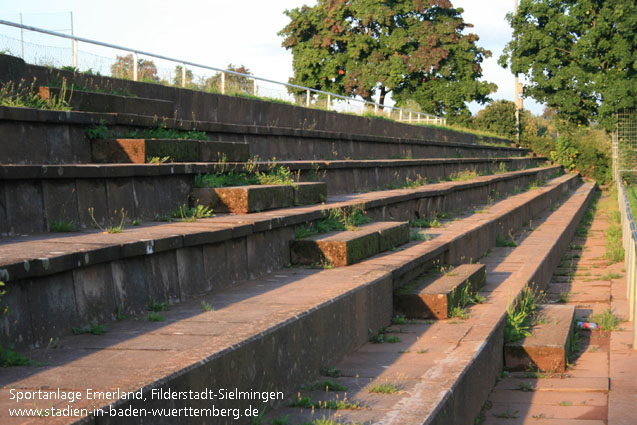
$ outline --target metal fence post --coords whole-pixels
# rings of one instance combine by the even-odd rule
[[[138,81],[138,57],[137,52],[133,52],[133,79],[134,81]]]
[[[409,111],[409,121],[411,124],[412,120],[412,111]]]
[[[331,95],[328,94],[327,97],[327,109],[329,112],[330,108],[331,100]]]
[[[185,87],[186,83],[186,67],[184,63],[182,63],[181,66],[182,67],[181,71],[182,77],[181,75],[182,82],[181,86],[182,88]]]
[[[73,59],[72,57],[73,67],[77,69],[78,67],[78,44],[77,39],[73,39],[72,42],[72,53]]]
[[[254,96],[257,96],[258,94],[258,87],[257,80],[255,79],[253,79],[253,92]]]
[[[221,94],[225,94],[225,72],[222,71],[221,74]]]
[[[399,112],[399,121],[402,121],[402,109],[400,109]]]
[[[309,107],[310,105],[310,90],[306,90],[306,107]]]

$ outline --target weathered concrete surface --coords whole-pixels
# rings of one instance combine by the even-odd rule
[[[135,96],[126,96],[88,91],[78,90],[73,90],[69,85],[64,94],[64,100],[68,102],[73,110],[88,112],[113,113],[123,113],[152,116],[174,118],[174,105],[172,101],[157,99],[144,98]],[[48,101],[53,98],[58,99],[62,98],[62,90],[59,88],[40,86],[38,89],[38,93],[41,98]]]
[[[19,422],[7,417],[9,388],[113,389],[128,391],[141,389],[148,395],[153,388],[200,391],[209,388],[268,388],[289,394],[322,367],[335,364],[348,352],[363,344],[369,336],[369,330],[378,331],[391,318],[391,290],[400,275],[409,274],[407,263],[417,263],[440,243],[433,240],[408,244],[404,249],[345,268],[317,271],[292,269],[277,271],[273,276],[205,297],[216,310],[203,313],[198,300],[164,313],[167,318],[165,325],[146,322],[127,321],[112,325],[111,331],[103,337],[86,336],[62,340],[62,349],[41,351],[50,366],[44,369],[11,370],[1,376],[0,413],[8,424]],[[480,325],[467,330],[465,325],[431,325],[440,336],[454,334],[461,338],[458,348],[450,353],[434,348],[441,360],[424,375],[406,399],[394,405],[384,418],[404,424],[439,412],[445,423],[465,423],[464,418],[478,410],[483,401],[460,390],[493,379],[499,368],[497,352],[502,349],[502,324],[506,307],[504,291],[492,290],[489,302],[471,309]],[[537,243],[563,236],[558,228],[569,228],[564,216],[569,213],[577,217],[577,205],[586,201],[586,191],[579,191],[554,214],[558,217],[537,233]],[[467,233],[467,227],[479,226],[476,215],[449,224],[440,237],[452,241]],[[109,404],[116,408],[137,407],[166,407],[166,400],[116,401],[112,397],[97,403],[97,408]],[[532,264],[510,278],[512,291],[519,291],[526,277],[534,276]],[[131,418],[89,417],[87,423],[132,423]],[[92,400],[81,400],[73,406],[91,408],[96,405]],[[177,423],[201,423],[201,418],[179,418]],[[72,423],[74,418],[53,418],[50,423]],[[430,339],[416,340],[442,348],[434,336]],[[527,246],[520,246],[518,256],[530,257]],[[209,407],[209,403],[194,401],[187,404],[192,407]],[[244,409],[251,401],[244,401],[228,405]],[[175,423],[175,418],[163,418],[152,423]],[[543,257],[532,256],[537,260],[536,268],[546,263]],[[501,213],[495,205],[490,213],[495,218]],[[514,197],[500,208],[511,209]],[[67,401],[54,401],[53,406],[67,406]],[[525,241],[534,251],[533,235]],[[518,196],[520,201],[532,199],[527,193]],[[120,364],[116,371],[112,367],[113,361]],[[453,326],[460,326],[457,333],[452,331]],[[218,422],[231,423],[231,418]]]
[[[407,243],[410,237],[408,223],[386,222],[378,222],[360,226],[357,230],[335,232],[292,241],[290,245],[292,264],[319,264],[323,265],[330,264],[336,267],[342,267],[353,264],[378,253]]]
[[[294,191],[292,185],[251,185],[247,186],[243,186],[216,188],[195,188],[192,192],[192,196],[196,203],[212,208],[215,212],[242,214],[265,211],[280,208],[290,207],[294,205]]]
[[[160,159],[168,158],[167,162],[198,162],[219,161],[223,158],[232,161],[239,161],[246,160],[249,156],[249,145],[242,143],[173,139],[99,139],[91,141],[92,161],[98,163],[146,163],[155,157]]]
[[[411,283],[407,287],[399,288],[394,295],[394,309],[396,313],[410,318],[431,319],[436,319],[440,320],[448,318],[452,309],[457,303],[458,293],[468,286],[471,292],[476,292],[486,284],[486,267],[481,264],[463,264],[446,273],[428,275]]]
[[[87,126],[105,125],[114,132],[124,134],[138,128],[155,128],[159,125],[169,129],[204,131],[211,140],[249,143],[251,153],[261,158],[276,158],[280,160],[354,159],[419,158],[500,158],[526,156],[529,149],[482,145],[471,143],[454,142],[453,137],[462,133],[439,130],[440,134],[430,139],[391,136],[375,132],[367,134],[354,134],[342,126],[327,127],[344,129],[340,131],[305,129],[277,124],[269,125],[242,125],[221,123],[208,120],[174,119],[161,120],[157,117],[123,113],[101,113],[56,111],[6,107],[2,106],[0,110],[0,137],[5,141],[0,148],[0,157],[4,163],[29,164],[83,162],[90,162],[90,151],[85,133]],[[21,149],[24,145],[25,139],[34,149],[28,153]],[[422,130],[422,126],[406,126]],[[349,115],[343,115],[349,118],[356,118]],[[15,138],[16,133],[22,137]],[[467,134],[471,139],[475,136]]]
[[[123,299],[127,308],[134,312],[144,308],[147,302],[142,298],[145,293],[165,301],[176,302],[208,290],[227,287],[240,279],[255,278],[290,263],[289,241],[293,239],[295,226],[324,217],[323,206],[306,206],[270,212],[203,219],[195,223],[178,223],[131,227],[118,234],[97,233],[58,236],[15,238],[0,246],[0,270],[7,285],[7,292],[28,293],[32,283],[60,276],[64,283],[63,290],[71,290],[76,284],[66,271],[107,263],[116,264],[125,263],[137,256],[148,258],[143,262],[131,263],[137,272],[120,273],[129,277],[127,285],[145,286],[132,292],[143,296],[124,296],[103,299],[107,304],[102,311],[114,312]],[[511,197],[490,207],[488,214],[475,214],[469,225],[465,223],[450,238],[439,236],[425,243],[417,255],[405,257],[394,282],[397,287],[424,272],[434,260],[442,258],[445,263],[457,263],[464,261],[461,257],[477,258],[494,245],[497,232],[509,233],[559,199],[565,191],[579,183],[577,176],[562,176],[544,187]],[[376,212],[371,201],[381,195],[368,193],[349,201],[332,203],[327,208],[346,208],[362,203],[369,213],[382,219],[389,216],[389,212]],[[65,335],[64,330],[57,328],[46,335],[46,329],[35,334],[24,331],[25,338],[14,342],[21,346],[46,344],[50,336]],[[162,273],[163,263],[175,265],[180,271],[177,289],[174,281],[170,282],[167,275],[162,275],[158,285],[135,278],[143,273],[151,277]],[[28,309],[41,311],[45,315],[56,315],[57,306],[39,303],[26,307],[27,311],[15,313],[27,317]],[[217,258],[226,260],[225,267],[219,267]],[[68,293],[68,299],[75,299],[75,292]],[[409,210],[399,209],[404,218]],[[78,317],[78,320],[88,321],[91,317]],[[462,255],[458,255],[459,246],[463,246]],[[207,257],[203,255],[212,253],[216,257]],[[196,258],[203,258],[203,265]]]
[[[541,423],[590,425],[607,424],[633,424],[633,418],[635,386],[632,379],[625,380],[625,386],[611,375],[613,368],[612,341],[624,332],[579,331],[579,349],[570,355],[570,365],[565,373],[529,374],[525,372],[516,372],[499,382],[490,396],[492,407],[485,411],[485,425],[509,424],[526,425]],[[576,307],[576,320],[584,320],[590,313],[602,311],[610,306],[611,281],[601,282],[597,276],[611,272],[621,274],[622,264],[609,265],[603,258],[605,251],[604,231],[607,223],[607,209],[601,205],[609,201],[608,192],[603,191],[588,236],[573,238],[547,289],[547,302],[567,301],[567,305]],[[622,300],[620,295],[625,292],[623,277],[612,282],[613,300]],[[613,397],[623,398],[624,403],[618,403],[617,410],[613,409]],[[517,418],[504,419],[494,416],[504,414],[508,411]],[[586,302],[579,301],[574,294],[587,294]],[[622,315],[620,301],[612,306]],[[631,374],[633,369],[629,365],[630,370],[622,370],[622,374]],[[620,365],[625,358],[621,356],[615,364]]]
[[[265,211],[280,208],[289,207],[293,205],[306,205],[317,204],[327,199],[327,187],[325,183],[319,182],[309,182],[305,183],[296,183],[292,185],[256,185],[216,188],[193,188],[191,196],[191,203],[202,205],[212,208],[215,212],[241,214]]]
[[[102,76],[93,76],[62,70],[26,64],[22,59],[0,54],[0,81],[5,82],[12,80],[17,81],[23,78],[29,82],[35,77],[39,84],[46,85],[55,80],[66,79],[68,84],[74,83],[90,89],[98,88],[102,90],[132,93],[140,98],[165,100],[174,104],[175,112],[174,118],[183,121],[196,119],[198,120],[243,125],[276,126],[312,130],[322,130],[338,128],[352,135],[390,135],[428,140],[455,141],[467,144],[476,143],[480,140],[493,143],[509,141],[454,131],[447,131],[436,128],[411,125],[380,119],[362,117],[233,96],[227,96],[153,84],[118,79]],[[157,111],[142,109],[150,117],[163,115]]]
[[[507,306],[525,285],[531,284],[537,276],[546,276],[541,270],[552,265],[545,257],[536,255],[539,247],[544,247],[550,257],[560,257],[563,238],[568,244],[594,186],[589,184],[581,188],[554,212],[536,218],[540,225],[515,248],[494,248],[493,255],[502,254],[487,265],[487,284],[480,293],[487,297],[487,302],[470,307],[468,320],[449,320],[427,323],[393,325],[387,331],[388,335],[400,338],[397,343],[367,344],[335,366],[345,376],[338,381],[349,386],[347,393],[348,400],[359,401],[366,405],[363,409],[332,412],[326,409],[291,409],[275,410],[266,416],[267,421],[289,412],[293,421],[299,423],[322,415],[345,423],[400,424],[472,424],[502,367],[503,334]],[[579,391],[608,387],[608,381],[583,378],[572,384],[579,386]],[[370,394],[369,389],[372,384],[394,384],[400,389],[393,395]],[[450,237],[453,232],[468,224],[453,221],[441,231],[440,237]],[[537,391],[551,391],[550,386],[537,385]],[[335,399],[332,394],[324,394],[326,398]],[[301,389],[301,395],[309,394]],[[540,285],[548,282],[534,282]]]
[[[543,305],[538,308],[538,324],[531,329],[531,335],[520,340],[507,343],[504,348],[504,356],[505,366],[510,370],[524,370],[548,372],[564,372],[566,368],[567,357],[569,353],[569,342],[574,325],[575,307],[564,305]]]
[[[57,166],[0,166],[0,179],[3,189],[0,193],[0,207],[6,219],[0,222],[0,234],[22,234],[49,231],[51,221],[63,219],[62,211],[77,219],[76,225],[81,228],[95,226],[87,211],[93,207],[96,220],[103,226],[120,214],[121,209],[125,208],[129,222],[135,219],[149,220],[168,214],[187,202],[196,175],[216,171],[220,164],[168,164],[63,165]],[[549,179],[560,167],[548,167],[483,177],[467,182],[456,182],[439,185],[425,185],[415,189],[407,189],[401,192],[384,192],[388,197],[388,201],[378,200],[376,204],[391,204],[398,199],[406,201],[410,204],[407,211],[396,211],[406,217],[410,211],[418,210],[420,214],[428,215],[435,211],[441,211],[464,207],[468,203],[482,202],[486,197],[523,187],[538,179]],[[337,187],[337,194],[350,187],[347,183],[343,185],[336,174],[326,180],[328,187]],[[33,218],[23,221],[21,211],[29,211]],[[56,204],[38,208],[42,200]],[[378,189],[377,185],[363,187]],[[48,185],[50,181],[55,181],[55,185]],[[163,187],[161,191],[156,190],[157,186]],[[395,198],[392,193],[401,195]],[[263,163],[265,169],[269,164]]]

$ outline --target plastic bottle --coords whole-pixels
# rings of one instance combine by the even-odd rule
[[[597,329],[599,328],[598,324],[590,322],[577,322],[577,326],[581,329]]]

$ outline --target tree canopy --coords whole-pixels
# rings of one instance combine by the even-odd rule
[[[461,16],[462,8],[455,9],[449,0],[319,0],[317,6],[297,8],[284,12],[292,20],[279,34],[284,37],[283,46],[292,51],[294,75],[289,81],[295,84],[349,96],[359,96],[370,101],[376,93],[382,105],[389,92],[400,105],[414,99],[427,112],[447,116],[451,121],[459,116],[466,120],[471,116],[465,103],[475,100],[481,103],[486,102],[490,93],[496,90],[495,84],[477,81],[482,75],[481,62],[492,53],[477,46],[478,37],[474,34],[464,34],[462,30],[472,26],[464,22]]]
[[[532,97],[555,109],[560,117],[574,124],[585,124],[592,120],[598,120],[608,129],[613,129],[613,114],[621,109],[637,107],[637,53],[635,48],[637,43],[637,5],[634,0],[521,0],[518,14],[507,16],[514,31],[514,37],[508,44],[498,62],[505,67],[510,65],[513,72],[524,74],[531,83],[524,88],[524,95]]]
[[[498,100],[491,103],[483,109],[479,111],[472,120],[472,126],[477,129],[489,131],[510,139],[514,139],[517,133],[517,128],[515,114],[516,108],[514,102],[503,100]]]
[[[117,56],[115,63],[111,65],[111,73],[114,78],[133,79],[134,70],[133,67],[134,59],[132,53],[125,56]],[[159,81],[159,77],[157,75],[157,70],[156,66],[152,60],[138,59],[138,79],[141,81],[151,81],[155,82]]]

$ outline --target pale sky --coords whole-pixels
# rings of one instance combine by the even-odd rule
[[[255,75],[285,83],[292,75],[292,54],[281,47],[282,38],[276,34],[290,21],[282,12],[287,9],[316,4],[314,0],[184,0],[178,1],[152,0],[111,0],[107,2],[87,0],[47,0],[0,0],[0,19],[17,22],[22,11],[24,24],[70,33],[69,10],[73,12],[74,35],[224,69],[228,63],[245,65]],[[452,0],[453,6],[464,8],[464,20],[475,25],[470,31],[480,35],[478,45],[492,51],[493,56],[483,63],[484,79],[497,84],[499,88],[492,98],[513,100],[513,77],[510,71],[501,68],[496,61],[512,34],[504,16],[513,9],[514,1],[506,0],[477,1],[473,0]],[[0,34],[16,39],[20,38],[19,30],[0,25]],[[53,44],[27,31],[23,41],[38,44]],[[524,107],[537,114],[542,112],[542,106],[526,98]],[[482,107],[471,104],[471,109],[474,113]],[[91,50],[81,44],[79,50]],[[0,50],[6,47],[2,45],[4,39],[0,39]],[[101,55],[114,56],[110,52]]]

